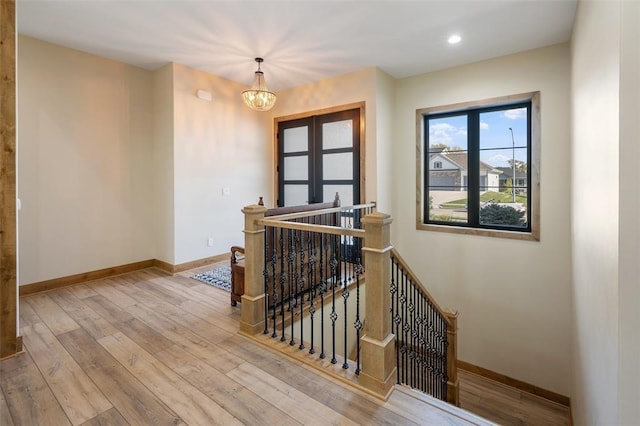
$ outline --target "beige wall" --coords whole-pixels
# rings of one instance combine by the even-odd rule
[[[171,64],[152,72],[26,37],[19,37],[19,170],[20,196],[23,206],[20,215],[20,285],[155,258],[175,265],[228,252],[230,245],[243,245],[241,208],[272,192],[272,147],[269,115],[251,111],[242,104],[240,93],[246,86],[177,64]],[[213,93],[213,102],[207,102],[195,97],[199,88]],[[222,187],[230,188],[230,196],[223,196]],[[208,237],[213,237],[214,246],[208,247]]]
[[[619,107],[619,48],[620,8],[617,2],[580,2],[578,9],[572,40],[572,107],[573,111],[572,130],[572,228],[574,292],[573,369],[573,398],[574,414],[577,424],[617,424],[617,409],[618,285],[618,245],[619,131],[618,127]]]
[[[640,166],[640,145],[637,140],[640,132],[640,2],[626,2],[621,4],[621,68],[620,91],[620,179],[619,262],[619,301],[619,334],[620,338],[618,359],[619,367],[618,402],[619,424],[632,424],[640,419],[640,331],[640,253]]]
[[[376,117],[375,122],[377,139],[376,144],[377,155],[376,174],[379,178],[377,180],[377,192],[373,200],[377,201],[378,210],[384,212],[391,212],[393,204],[394,197],[391,177],[393,173],[391,159],[394,152],[394,127],[395,93],[395,79],[382,71],[376,68],[376,96],[375,100],[376,112]]]
[[[574,315],[573,412],[577,424],[636,424],[640,415],[640,312],[640,198],[638,190],[640,183],[640,148],[638,144],[640,99],[640,5],[633,2],[603,2],[581,1],[579,5],[572,38],[573,175],[572,194],[573,226]],[[597,178],[593,170],[599,170]]]
[[[154,195],[154,211],[151,219],[153,226],[153,240],[155,251],[154,257],[170,264],[175,264],[175,254],[174,250],[175,242],[175,225],[174,194],[175,190],[173,182],[174,172],[174,155],[173,150],[174,128],[174,97],[173,88],[174,64],[169,64],[153,72],[153,152],[149,159],[153,161]]]
[[[442,306],[459,310],[459,358],[463,360],[565,395],[569,395],[571,354],[570,339],[571,274],[570,257],[570,163],[569,54],[568,45],[563,44],[418,76],[397,81],[392,177],[394,197],[392,241]],[[415,202],[416,109],[522,93],[541,91],[541,240],[537,242],[422,231],[416,230]]]
[[[152,258],[154,254],[151,233],[153,172],[149,159],[152,143],[152,86],[149,72],[133,67],[26,37],[20,36],[18,40],[18,183],[22,209],[19,213],[19,271],[20,285]]]
[[[173,153],[174,157],[175,225],[175,263],[178,264],[228,252],[232,245],[244,245],[242,207],[257,203],[260,196],[268,196],[272,190],[272,151],[271,120],[268,114],[251,110],[243,104],[240,93],[248,87],[211,74],[174,63],[173,97],[174,107],[174,138]],[[199,89],[210,92],[214,99],[210,102],[197,98],[195,92]],[[207,247],[208,236],[213,237],[214,247]],[[229,188],[230,195],[223,195],[223,188]]]

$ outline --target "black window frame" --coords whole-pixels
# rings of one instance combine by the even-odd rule
[[[422,224],[427,225],[436,225],[457,228],[492,231],[508,231],[520,234],[531,234],[533,230],[533,198],[535,187],[532,180],[533,148],[533,119],[534,101],[532,97],[527,99],[493,104],[489,104],[459,109],[451,109],[441,112],[433,112],[422,114],[422,150],[423,154],[422,163],[424,168],[422,187]],[[482,113],[524,108],[527,108],[527,139],[526,143],[527,157],[527,176],[526,189],[527,193],[526,226],[516,226],[480,223],[480,152],[484,150],[480,148],[480,117]],[[466,115],[467,119],[467,156],[468,160],[467,169],[467,223],[460,222],[436,220],[430,219],[430,212],[429,159],[430,155],[429,120]],[[526,148],[519,143],[515,148],[519,149]],[[515,191],[515,175],[512,182]]]

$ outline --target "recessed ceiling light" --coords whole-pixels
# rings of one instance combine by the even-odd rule
[[[448,43],[451,44],[456,44],[460,42],[461,40],[461,36],[457,34],[452,34],[448,39]]]

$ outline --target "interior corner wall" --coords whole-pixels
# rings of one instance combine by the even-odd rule
[[[459,310],[459,359],[564,395],[570,395],[571,353],[571,307],[570,162],[570,74],[569,47],[566,43],[403,79],[397,81],[393,161],[394,220],[392,237],[393,243],[443,307]],[[534,91],[541,91],[541,237],[540,242],[416,230],[416,109],[425,108],[511,95]]]
[[[152,138],[152,88],[150,72],[138,68],[23,36],[18,37],[18,168],[19,194],[22,204],[19,214],[19,276],[21,285],[149,259],[153,257],[149,219],[152,215],[152,169],[147,159],[151,152]]]
[[[376,113],[376,122],[375,120],[377,140],[376,142],[377,158],[376,172],[377,178],[377,192],[375,200],[377,203],[377,210],[393,215],[393,198],[394,198],[392,182],[394,178],[392,171],[392,162],[394,145],[393,130],[393,120],[395,105],[395,79],[381,70],[376,68],[376,95],[375,99]]]
[[[271,117],[276,118],[365,101],[365,154],[366,160],[364,173],[365,177],[365,202],[378,200],[378,188],[377,184],[378,176],[376,168],[378,160],[377,146],[376,105],[376,68],[368,68],[363,70],[277,92],[277,103],[271,111]],[[271,144],[275,143],[272,136]]]
[[[573,273],[573,376],[572,395],[573,413],[576,424],[617,424],[618,374],[619,256],[619,153],[620,33],[620,2],[580,1],[573,29],[571,49],[572,65],[572,185],[571,189]]]
[[[153,149],[150,158],[153,165],[153,215],[149,217],[153,228],[152,242],[155,248],[154,258],[172,265],[176,264],[174,249],[175,245],[174,176],[174,88],[173,80],[174,74],[174,64],[170,63],[153,72]]]
[[[271,124],[271,116],[267,113],[250,110],[243,102],[240,93],[249,87],[214,75],[178,64],[173,65],[173,113],[174,139],[173,143],[174,173],[174,216],[175,265],[228,252],[232,245],[244,246],[244,217],[240,210],[247,205],[256,204],[260,196],[264,196],[267,204],[273,189],[272,178],[273,174]],[[211,93],[213,101],[202,100],[195,95],[199,89]],[[208,245],[208,238],[213,238],[213,246]]]
[[[619,424],[635,424],[640,418],[640,332],[640,261],[640,166],[640,145],[637,140],[640,133],[640,122],[638,115],[640,108],[640,2],[624,2],[621,6],[621,30],[620,125],[620,181],[619,197],[620,201],[619,246],[619,302],[619,352],[618,356],[619,368],[618,400]]]

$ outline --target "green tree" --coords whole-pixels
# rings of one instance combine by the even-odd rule
[[[504,188],[502,192],[504,192],[511,195],[513,194],[513,183],[511,178],[507,178],[505,181]]]
[[[527,163],[523,161],[519,160],[515,160],[515,168],[517,172],[521,172],[525,173],[527,170]],[[507,160],[509,167],[513,167],[514,160],[512,159]]]
[[[525,212],[523,211],[519,211],[509,206],[504,206],[497,204],[488,204],[480,209],[480,223],[484,224],[507,225],[517,225],[521,226],[525,224],[524,216]]]

